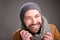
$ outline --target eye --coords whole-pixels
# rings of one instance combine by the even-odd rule
[[[35,18],[40,17],[40,15],[36,15]]]
[[[31,19],[31,17],[29,16],[24,18],[27,20]]]

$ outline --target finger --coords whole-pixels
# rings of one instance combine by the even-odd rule
[[[26,38],[28,38],[32,37],[32,34],[31,34],[27,32]]]
[[[25,38],[28,34],[28,31],[24,31],[24,36]]]
[[[51,33],[47,32],[44,36],[43,38],[51,39],[52,40],[53,38]]]
[[[20,33],[23,40],[24,40],[28,39],[26,38],[27,34],[27,31],[24,30],[23,29]]]
[[[25,31],[24,37],[27,38],[29,36],[29,32],[27,31]]]
[[[20,35],[22,36],[24,32],[24,30],[21,30]]]
[[[50,36],[46,35],[44,35],[43,39],[44,38],[48,38],[49,40]]]
[[[26,34],[25,38],[29,38],[29,34]]]
[[[33,37],[31,33],[28,33],[31,35],[28,37]]]
[[[43,40],[50,40],[47,38],[43,38]]]
[[[23,29],[20,33],[22,37],[23,36],[24,37],[26,33],[25,29],[24,31]]]
[[[53,35],[49,32],[46,32],[45,35],[51,36]]]
[[[25,39],[29,39],[30,40],[31,34],[27,31],[25,31],[25,36],[24,37]]]
[[[22,36],[22,31],[21,29],[20,35]]]

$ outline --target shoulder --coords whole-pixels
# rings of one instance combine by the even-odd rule
[[[51,29],[52,30],[56,30],[57,28],[55,27],[57,26],[53,24],[49,24],[49,25]]]
[[[51,28],[52,36],[53,36],[55,40],[60,40],[59,36],[60,38],[59,34],[60,35],[58,30],[56,26],[57,25],[51,24],[49,24],[50,28]]]
[[[18,33],[22,30],[20,29],[16,30],[14,33],[13,31],[13,35],[16,33]]]
[[[57,25],[51,24],[49,24],[50,27],[52,31],[53,31],[57,32],[58,30],[56,26]]]
[[[50,28],[56,28],[56,25],[53,24],[49,24]]]
[[[21,29],[19,29],[14,32],[13,33],[13,40],[20,40],[21,38],[20,37],[20,33]]]

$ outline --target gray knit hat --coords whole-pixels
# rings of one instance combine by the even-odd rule
[[[24,15],[27,10],[35,9],[39,11],[40,12],[41,12],[40,7],[35,3],[32,2],[28,2],[23,5],[22,6],[20,9],[20,19],[23,24],[24,22],[23,21]]]

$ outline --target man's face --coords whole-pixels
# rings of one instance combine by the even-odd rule
[[[41,14],[39,13],[40,12],[34,9],[33,9],[26,11],[26,12],[24,16],[24,22],[26,26],[30,31],[34,33],[38,32],[40,28],[42,23]]]

